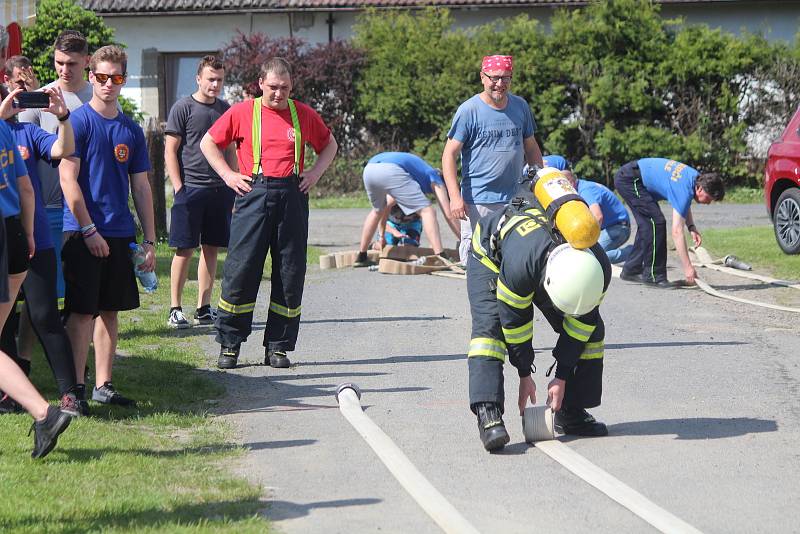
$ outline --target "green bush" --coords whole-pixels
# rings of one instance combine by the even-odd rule
[[[86,37],[89,47],[90,54],[102,46],[113,44],[121,45],[114,41],[114,30],[106,25],[102,18],[91,11],[84,9],[71,0],[40,0],[37,6],[35,24],[23,28],[23,54],[32,61],[37,78],[45,84],[57,78],[53,62],[53,43],[61,32],[68,29],[78,30]]]
[[[572,160],[579,174],[609,184],[617,167],[630,160],[648,156],[670,157],[724,175],[730,184],[758,186],[764,163],[748,147],[749,136],[756,132],[775,137],[800,101],[800,48],[768,43],[762,36],[736,35],[661,17],[658,5],[648,0],[612,0],[590,3],[586,8],[557,10],[548,32],[536,21],[524,15],[476,27],[467,32],[451,29],[453,21],[447,10],[429,9],[417,12],[368,11],[358,19],[354,34],[357,47],[366,50],[368,62],[357,83],[357,105],[366,118],[364,127],[380,144],[414,151],[436,165],[453,115],[459,104],[481,90],[477,71],[482,55],[500,53],[514,55],[513,92],[526,99],[534,112],[545,152],[564,154]]]
[[[44,84],[57,79],[53,58],[53,43],[60,33],[68,28],[80,31],[87,39],[90,54],[102,46],[113,44],[124,47],[125,45],[114,40],[114,30],[108,27],[103,20],[92,11],[84,9],[71,0],[40,0],[37,6],[35,24],[23,28],[23,54],[31,60],[37,78]],[[124,113],[141,124],[144,115],[138,109],[134,101],[120,96],[120,104]]]

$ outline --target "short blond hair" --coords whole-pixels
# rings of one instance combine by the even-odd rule
[[[122,66],[123,74],[127,73],[127,53],[121,48],[114,45],[109,45],[99,48],[91,57],[89,67],[91,71],[94,71],[99,63],[102,62],[116,63]]]

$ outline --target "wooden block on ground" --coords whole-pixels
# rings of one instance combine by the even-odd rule
[[[426,257],[425,264],[420,265],[411,262],[407,262],[386,258],[381,258],[379,264],[379,272],[386,274],[396,274],[407,275],[428,274],[437,271],[449,270],[448,266],[443,264],[437,257]]]
[[[325,269],[349,267],[353,265],[358,254],[357,250],[352,251],[340,251],[320,256],[320,268]],[[367,254],[369,259],[374,262],[378,261],[380,257],[380,252],[372,250],[368,250]]]
[[[409,246],[402,246],[386,245],[380,253],[380,258],[386,258],[398,260],[415,260],[422,256],[433,256],[434,252],[432,248]],[[445,249],[444,253],[450,257],[457,258],[458,256],[458,252],[452,249]]]

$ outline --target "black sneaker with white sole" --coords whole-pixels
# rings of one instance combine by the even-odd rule
[[[124,396],[117,392],[111,382],[107,380],[100,388],[94,387],[92,394],[92,400],[104,404],[124,406],[135,406],[136,402],[135,401]]]
[[[87,401],[86,390],[85,384],[77,384],[74,389],[78,408],[79,414],[84,417],[90,415],[90,409]]]
[[[189,328],[192,326],[186,318],[181,308],[179,307],[175,307],[170,310],[169,316],[167,324],[170,328],[179,329],[184,329]]]
[[[205,305],[195,311],[193,319],[195,325],[212,325],[215,323],[217,316],[217,310],[209,306],[211,305]]]

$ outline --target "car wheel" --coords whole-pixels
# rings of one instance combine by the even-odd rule
[[[796,188],[791,188],[783,192],[778,200],[774,214],[774,229],[777,242],[785,254],[796,254],[800,253],[800,189]]]

